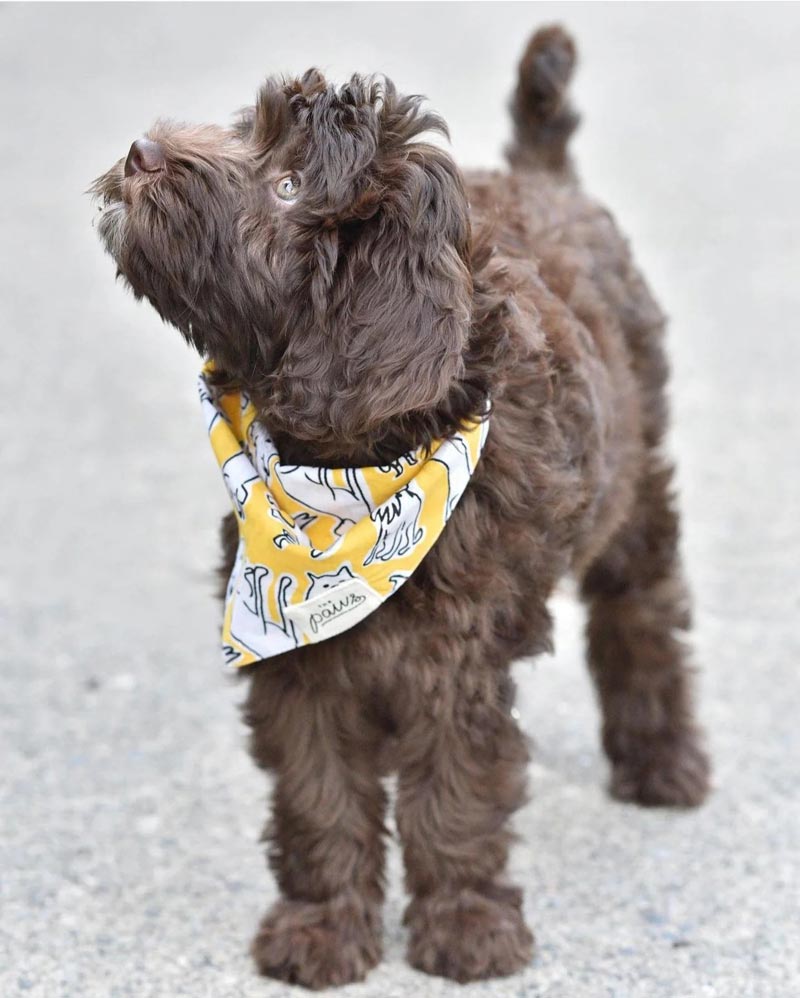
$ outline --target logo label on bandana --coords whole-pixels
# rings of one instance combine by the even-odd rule
[[[235,669],[342,633],[365,619],[402,586],[435,543],[470,482],[488,432],[488,415],[476,420],[464,430],[432,445],[429,452],[411,452],[383,466],[337,469],[283,464],[268,431],[255,420],[256,412],[245,393],[216,394],[201,373],[199,393],[208,432],[239,527],[239,548],[227,590],[222,644],[226,663]]]
[[[314,642],[339,634],[361,621],[381,605],[382,598],[361,579],[352,579],[334,587],[302,603],[286,606],[285,617],[293,624],[299,637]]]

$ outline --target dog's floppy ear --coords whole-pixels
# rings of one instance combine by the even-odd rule
[[[363,417],[374,422],[405,412],[429,409],[446,398],[449,386],[461,372],[471,317],[472,283],[469,265],[469,227],[466,201],[458,172],[447,155],[431,147],[419,147],[394,164],[384,173],[380,212],[375,224],[366,228],[350,249],[345,268],[350,305],[339,321],[339,335],[348,344],[348,384],[371,384],[370,410]]]
[[[442,125],[437,117],[419,111],[419,98],[398,98],[388,83],[378,113],[359,80],[345,89],[343,100],[320,101],[310,106],[311,150],[304,182],[315,194],[305,221],[310,267],[308,294],[312,315],[308,335],[291,337],[277,379],[284,415],[292,408],[303,425],[313,420],[326,424],[342,440],[362,439],[394,416],[431,409],[444,400],[461,371],[471,318],[472,289],[468,208],[460,174],[449,156],[439,148],[407,140],[420,132]]]

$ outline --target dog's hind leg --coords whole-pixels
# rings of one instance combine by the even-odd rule
[[[509,712],[509,683],[501,670],[495,676],[486,666],[473,684],[467,663],[455,664],[452,684],[445,682],[447,706],[439,702],[436,690],[403,734],[396,804],[396,822],[403,846],[407,887],[412,897],[405,919],[409,929],[408,959],[418,969],[462,982],[511,974],[525,967],[532,960],[533,938],[523,919],[521,891],[503,880],[511,836],[507,821],[525,799],[527,744]]]
[[[510,103],[510,110],[514,127],[514,138],[506,153],[512,168],[526,170],[545,169],[556,173],[569,171],[570,167],[566,146],[580,119],[568,101],[568,87],[576,62],[576,52],[573,40],[561,27],[554,25],[537,30],[529,42],[518,69],[518,82]]]
[[[317,682],[307,675],[310,665],[268,663],[255,671],[243,714],[252,731],[251,746],[256,763],[274,773],[273,816],[264,836],[270,844],[269,860],[282,894],[263,920],[250,950],[262,974],[315,989],[359,981],[380,961],[384,875],[385,792],[375,763],[382,734],[370,721],[359,699],[342,691],[335,678],[333,664]]]
[[[691,696],[691,672],[682,633],[689,625],[689,607],[677,555],[679,525],[670,490],[672,471],[653,451],[639,485],[632,515],[582,578],[582,593],[589,607],[588,646],[590,669],[597,688],[603,715],[603,744],[612,766],[611,793],[619,799],[647,805],[695,806],[702,802],[709,788],[709,765],[693,715]]]

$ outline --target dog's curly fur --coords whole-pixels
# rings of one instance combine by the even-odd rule
[[[482,459],[444,534],[408,583],[373,615],[345,634],[250,667],[245,713],[256,763],[275,774],[269,857],[283,896],[264,919],[251,950],[262,973],[316,988],[360,979],[380,960],[384,859],[385,772],[398,773],[396,813],[409,893],[409,960],[421,970],[463,981],[511,973],[529,963],[533,939],[522,918],[520,892],[502,880],[510,842],[509,818],[525,799],[527,744],[512,717],[511,660],[550,648],[549,597],[559,577],[573,571],[589,608],[589,658],[603,713],[603,734],[615,797],[650,805],[696,806],[707,792],[709,767],[693,716],[684,632],[690,619],[677,553],[678,524],[663,443],[667,419],[663,319],[609,214],[579,190],[566,149],[577,119],[565,95],[576,57],[570,38],[557,26],[538,31],[525,51],[511,108],[515,131],[507,172],[460,174],[447,152],[419,140],[424,131],[445,131],[443,121],[385,81],[357,76],[338,90],[313,69],[297,80],[269,80],[232,129],[157,124],[149,135],[165,153],[164,169],[125,177],[122,160],[94,185],[105,206],[100,230],[124,280],[216,365],[218,387],[248,391],[286,462],[323,465],[378,464],[452,433],[492,399],[491,426]],[[294,204],[281,203],[272,185],[288,173],[303,183]],[[238,536],[231,516],[222,525],[227,578]]]

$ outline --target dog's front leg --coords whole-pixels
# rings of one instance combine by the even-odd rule
[[[509,817],[525,800],[527,744],[510,713],[510,683],[504,668],[494,672],[484,664],[459,663],[422,698],[422,709],[403,733],[396,808],[397,826],[403,843],[407,887],[412,896],[405,918],[410,930],[408,959],[418,969],[464,982],[514,973],[530,962],[534,940],[522,917],[522,892],[503,880],[510,842]]]
[[[385,793],[375,764],[380,733],[366,718],[360,701],[336,688],[335,666],[327,664],[328,673],[315,679],[314,664],[292,660],[289,665],[266,662],[255,671],[244,714],[252,730],[252,750],[258,765],[274,773],[273,814],[264,836],[270,844],[269,860],[282,894],[264,918],[251,950],[262,974],[317,989],[361,980],[381,958],[381,908],[383,889]]]

